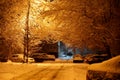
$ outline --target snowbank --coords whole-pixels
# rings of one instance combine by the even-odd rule
[[[118,56],[117,56],[108,60],[105,61],[101,63],[95,64],[90,65],[88,68],[87,75],[86,76],[87,80],[120,80],[119,75],[120,77],[120,55]]]
[[[97,71],[95,70],[100,71],[104,71],[116,73],[120,73],[120,55],[115,57],[114,57],[101,63],[95,64],[90,65],[88,69],[89,70],[94,70]]]

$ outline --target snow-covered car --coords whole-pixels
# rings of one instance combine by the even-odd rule
[[[55,55],[47,55],[47,56],[46,60],[50,60],[55,61]]]
[[[92,64],[93,63],[98,63],[108,59],[108,55],[106,54],[89,54],[85,56],[84,61],[86,63]]]
[[[30,63],[34,63],[35,62],[34,58],[28,57],[28,62]]]
[[[86,76],[86,80],[120,80],[120,55],[117,56],[112,58],[108,60],[104,61],[100,63],[93,64],[88,67],[87,75]]]
[[[12,56],[10,58],[11,61],[14,62],[24,62],[23,55],[24,54],[12,54]]]
[[[83,57],[79,54],[74,54],[73,59],[74,64],[75,63],[79,63],[84,61]]]
[[[42,62],[46,60],[53,60],[54,61],[55,60],[55,56],[54,55],[50,55],[46,53],[34,53],[34,55],[33,53],[31,57],[35,59],[36,62]]]
[[[45,58],[47,53],[33,53],[33,55],[32,53],[30,57],[34,58],[35,62],[43,62]]]

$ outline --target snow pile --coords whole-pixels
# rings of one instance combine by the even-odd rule
[[[97,71],[95,70],[100,71],[104,71],[116,73],[120,73],[120,55],[115,57],[114,57],[101,63],[93,64],[89,66],[88,70],[92,70]]]

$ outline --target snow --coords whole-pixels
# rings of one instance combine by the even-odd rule
[[[29,64],[23,63],[25,64],[21,63],[16,63],[9,62],[5,63],[0,63],[0,80],[86,80],[86,77],[87,69],[89,65],[90,64],[82,64],[66,63],[35,63]]]
[[[35,66],[37,64],[30,65],[32,64],[28,64],[24,63],[26,64],[20,63],[15,63],[10,61],[5,63],[0,63],[0,80],[9,80],[14,77],[17,76],[24,74],[22,73],[27,73],[28,72],[39,68],[39,65]],[[43,67],[45,66],[40,66]],[[46,64],[46,66],[47,66],[47,65]]]
[[[117,56],[112,58],[108,60],[101,62],[103,63],[98,63],[90,65],[88,69],[89,70],[91,70],[104,71],[116,73],[120,73],[120,55]]]
[[[0,63],[0,80],[40,80],[38,79],[45,80],[86,80],[86,78],[87,70],[91,70],[106,71],[111,72],[120,73],[120,55],[115,57],[114,57],[101,63],[92,64],[92,65],[87,64],[83,63],[75,63],[77,64],[73,63],[34,63],[29,64],[23,63],[14,63],[10,61],[9,61],[5,63]],[[59,62],[59,60],[57,61]]]

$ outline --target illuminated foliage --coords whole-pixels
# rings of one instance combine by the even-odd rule
[[[50,41],[48,40],[53,40],[53,42],[62,41],[66,43],[66,44],[70,44],[71,46],[83,48],[86,47],[93,49],[97,47],[101,49],[105,49],[105,44],[111,46],[109,47],[115,46],[114,43],[120,34],[118,32],[120,29],[119,25],[120,25],[119,21],[120,15],[118,12],[120,9],[120,4],[119,0],[102,0],[104,1],[98,0],[49,0],[30,0],[29,29],[30,27],[30,44],[32,45],[36,44],[41,40],[45,40]],[[23,50],[23,42],[25,31],[25,26],[27,10],[28,5],[27,4],[27,0],[0,0],[0,34],[4,37],[6,45],[7,45],[8,49],[15,51],[19,49]],[[8,47],[10,46],[11,48]]]

